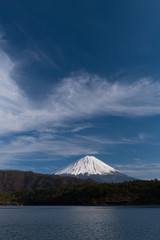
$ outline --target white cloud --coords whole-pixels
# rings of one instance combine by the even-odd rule
[[[138,116],[147,116],[151,115],[160,114],[160,82],[152,81],[148,79],[142,79],[138,81],[131,84],[112,83],[95,75],[82,74],[78,76],[74,76],[64,79],[62,82],[53,93],[49,100],[49,101],[55,105],[50,104],[52,107],[56,107],[59,117],[62,113],[64,118],[70,116],[75,117],[80,117],[87,118],[96,115]]]
[[[66,127],[73,134],[87,128],[91,128],[92,124],[87,124],[83,120],[83,124],[75,125],[76,121],[88,119],[98,116],[107,115],[132,117],[160,115],[160,82],[151,80],[147,78],[141,79],[131,83],[110,82],[105,79],[98,76],[85,73],[72,74],[70,77],[62,79],[60,83],[53,90],[49,97],[38,105],[29,99],[25,92],[19,87],[14,78],[13,73],[16,65],[2,48],[0,48],[0,132],[1,136],[13,133],[19,133],[23,135],[25,131],[37,131],[38,136],[26,136],[14,137],[5,142],[1,141],[0,149],[1,159],[1,165],[8,164],[13,160],[21,159],[25,155],[39,152],[52,155],[49,159],[53,159],[53,155],[70,156],[74,156],[88,154],[95,154],[99,153],[105,145],[128,144],[133,144],[145,140],[148,136],[141,132],[138,139],[103,139],[96,137],[75,135],[69,138],[62,138],[55,129],[58,125],[66,131]],[[69,124],[74,122],[74,126]]]
[[[19,132],[41,128],[45,128],[58,125],[68,121],[91,118],[95,116],[105,115],[134,116],[148,116],[160,114],[160,82],[145,78],[137,81],[130,84],[126,83],[112,83],[96,75],[92,75],[85,73],[80,73],[61,80],[61,83],[57,86],[46,100],[38,106],[30,100],[17,84],[11,76],[11,74],[16,64],[9,57],[4,51],[3,49],[0,49],[0,125],[0,134],[4,134],[12,132]]]

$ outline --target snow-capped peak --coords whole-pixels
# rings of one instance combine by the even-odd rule
[[[103,162],[97,158],[93,156],[86,156],[82,158],[74,163],[70,165],[64,169],[56,173],[58,175],[81,175],[79,174],[86,175],[95,175],[100,174],[98,175],[103,175],[115,172],[117,172],[116,170]]]

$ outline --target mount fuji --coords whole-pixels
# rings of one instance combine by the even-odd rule
[[[108,165],[104,163],[104,162],[93,156],[86,156],[82,158],[74,163],[71,164],[67,167],[58,172],[54,173],[57,175],[68,176],[76,177],[84,179],[89,179],[87,178],[93,179],[99,182],[117,183],[120,182],[137,180],[134,178],[129,176],[122,173]]]

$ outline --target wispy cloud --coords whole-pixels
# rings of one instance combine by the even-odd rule
[[[131,139],[127,138],[122,138],[116,139],[104,138],[97,136],[92,135],[88,136],[80,135],[76,135],[80,138],[88,141],[89,143],[89,141],[93,143],[94,142],[99,144],[108,145],[113,145],[128,144],[136,144],[141,142],[138,139],[134,138],[135,139],[129,138]]]
[[[138,160],[134,159],[133,158],[132,163],[124,164],[115,164],[114,167],[118,169],[120,171],[129,175],[133,176],[137,178],[141,177],[141,179],[153,179],[153,175],[155,179],[156,178],[160,178],[160,164],[156,162],[154,162],[143,160]]]
[[[72,129],[71,128],[71,132],[75,133],[78,132],[79,132],[86,129],[91,128],[94,126],[91,124],[85,124],[77,126]]]
[[[144,141],[151,138],[152,137],[145,133],[139,133],[138,138],[140,139],[138,140]]]
[[[68,77],[61,80],[59,84],[53,88],[52,93],[42,102],[33,102],[19,86],[16,82],[13,75],[16,64],[2,48],[0,48],[0,127],[1,143],[0,147],[1,161],[1,165],[8,164],[14,159],[18,160],[30,154],[43,152],[48,159],[53,159],[53,155],[66,156],[74,156],[88,154],[98,154],[102,149],[101,145],[131,144],[135,144],[139,141],[145,141],[148,137],[145,133],[140,133],[137,139],[129,139],[125,138],[113,139],[104,139],[92,136],[86,136],[78,135],[78,132],[88,128],[92,128],[92,124],[84,124],[85,120],[91,119],[98,116],[121,116],[132,117],[160,115],[160,82],[147,78],[140,79],[131,83],[111,82],[104,78],[94,75],[82,72],[76,74],[72,74]],[[69,125],[68,130],[73,136],[66,138],[56,131],[57,126],[65,130]],[[37,135],[28,136],[24,135],[27,131],[36,132]],[[8,142],[4,142],[2,136],[8,136]],[[83,120],[83,124],[78,124],[79,120]],[[9,133],[13,137],[9,138]],[[19,134],[19,137],[13,134]]]
[[[110,148],[110,146],[122,145],[135,144],[142,142],[137,137],[137,140],[133,139],[126,139],[122,138],[116,139],[103,138],[98,136],[84,136],[74,132],[67,133],[67,136],[64,135],[63,127],[54,131],[53,129],[41,129],[40,131],[36,131],[28,133],[23,133],[9,137],[1,139],[0,144],[0,153],[1,157],[0,162],[0,167],[9,167],[11,163],[19,164],[19,162],[25,161],[29,162],[34,160],[34,162],[46,161],[52,161],[56,160],[60,158],[64,158],[74,156],[85,155],[104,154],[112,154],[113,149]],[[123,165],[124,170],[131,165]],[[121,165],[116,165],[120,168],[121,168]],[[116,160],[119,161],[119,159]]]
[[[118,82],[112,83],[95,75],[91,75],[87,73],[80,73],[61,80],[61,82],[53,90],[51,95],[37,106],[34,102],[32,102],[20,88],[11,76],[11,74],[15,66],[15,64],[4,51],[3,49],[0,49],[0,86],[1,84],[0,93],[0,133],[18,132],[22,131],[38,129],[38,128],[55,126],[64,123],[62,122],[83,119],[88,119],[93,117],[102,115],[133,116],[148,116],[160,114],[160,82],[145,78],[132,83],[133,84],[123,83],[124,84]]]
[[[88,154],[93,154],[93,155],[98,153],[98,147],[93,146],[89,145],[87,141],[83,141],[77,137],[66,137],[50,133],[46,133],[36,133],[36,136],[32,135],[32,136],[23,135],[17,136],[12,136],[12,138],[1,140],[0,145],[0,153],[1,157],[0,162],[0,167],[5,167],[3,166],[9,167],[11,162],[17,163],[23,161],[36,161],[40,162],[45,160],[47,161],[51,161],[55,160],[55,155],[57,160],[60,157],[68,157],[81,155]]]
[[[38,48],[38,43],[32,38],[30,36],[25,29],[21,27],[19,23],[14,22],[15,25],[19,30],[25,37],[27,39],[28,45],[28,49],[24,51],[35,61],[42,62],[44,65],[44,63],[49,65],[56,69],[60,69],[59,68],[53,59],[48,56],[39,46]]]
[[[79,76],[74,75],[68,78],[64,79],[50,98],[50,102],[60,99],[60,101],[56,101],[57,103],[57,109],[64,111],[66,108],[65,116],[69,115],[77,117],[80,116],[87,117],[100,114],[102,115],[137,116],[147,116],[151,115],[160,114],[160,107],[159,103],[160,97],[160,82],[153,81],[150,79],[144,78],[130,84],[127,83],[123,84],[116,82],[117,83],[112,83],[95,75],[84,74],[78,75]],[[63,110],[63,103],[65,108]]]

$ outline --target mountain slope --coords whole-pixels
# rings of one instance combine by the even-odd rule
[[[68,177],[60,176],[45,174],[34,173],[30,171],[26,171],[6,170],[0,170],[0,191],[9,192],[20,190],[32,189],[33,190],[39,188],[46,188],[56,186],[76,185],[80,185],[86,183],[95,183],[95,181],[89,180],[78,179],[73,177]]]
[[[85,175],[83,174],[90,175],[96,175],[94,174],[104,175],[112,172],[116,172],[116,170],[103,162],[95,157],[93,156],[84,156],[86,157],[82,158],[74,163],[70,165],[66,168],[56,173],[58,175],[67,174],[74,175],[78,175],[80,174]]]
[[[126,175],[121,173],[115,169],[93,156],[84,156],[86,157],[82,158],[74,163],[69,165],[69,166],[60,171],[55,174],[57,175],[68,176],[72,176],[84,179],[86,179],[90,178],[100,182],[119,182],[130,181],[135,180],[135,179]]]

